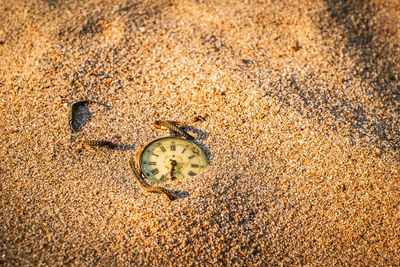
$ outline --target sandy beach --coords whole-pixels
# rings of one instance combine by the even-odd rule
[[[257,265],[366,265],[379,266],[398,265],[400,261],[400,6],[399,0],[213,1],[42,0],[28,1],[0,0],[0,265],[12,266],[63,265],[100,265],[104,266],[141,265]],[[203,173],[165,185],[178,199],[170,201],[160,194],[147,193],[132,175],[128,163],[146,142],[169,134],[153,127],[152,122],[160,119],[184,122],[208,156],[209,166]],[[70,131],[71,105],[80,100],[92,100],[103,104],[87,104],[80,112],[77,132]],[[116,149],[80,147],[85,139],[107,140],[119,145]],[[194,120],[201,115],[205,120]]]

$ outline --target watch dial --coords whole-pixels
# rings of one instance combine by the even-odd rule
[[[203,151],[195,144],[182,138],[172,137],[167,137],[165,138],[158,139],[146,145],[141,154],[139,159],[141,168],[146,177],[154,183],[160,183],[197,175],[206,169],[207,165],[207,160]]]

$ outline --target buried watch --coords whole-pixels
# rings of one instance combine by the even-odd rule
[[[155,185],[161,184],[197,175],[206,169],[208,165],[207,159],[205,153],[198,145],[191,141],[193,137],[180,128],[184,126],[180,123],[161,120],[154,123],[155,128],[165,128],[178,133],[186,138],[172,136],[164,137],[153,140],[145,144],[137,154],[136,165],[133,159],[129,160],[132,171],[143,187],[150,192],[158,192],[163,193],[171,200],[176,199],[167,189],[157,186],[151,186],[148,181]]]

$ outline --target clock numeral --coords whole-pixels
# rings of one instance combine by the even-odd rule
[[[156,162],[149,162],[149,165],[156,165]]]
[[[162,151],[165,152],[166,152],[166,150],[164,146],[162,145],[159,146]]]
[[[193,147],[192,149],[191,147],[192,152],[197,155],[199,154],[199,150],[197,148]]]
[[[176,145],[175,144],[171,144],[170,147],[171,151],[176,151]]]
[[[199,165],[197,164],[191,164],[191,167],[195,168],[199,168]]]
[[[160,172],[159,171],[156,167],[156,169],[152,169],[151,172],[154,176],[155,175]]]
[[[154,153],[151,153],[151,155],[155,155],[153,156],[159,157],[159,155]]]
[[[161,182],[163,182],[167,180],[167,177],[164,175],[162,175],[160,179]]]
[[[191,156],[187,157],[190,159],[191,159],[195,157],[197,155],[193,155]]]
[[[195,173],[192,171],[191,170],[188,174],[188,175],[193,176],[197,175],[197,173]]]
[[[182,152],[183,154],[185,152],[188,146],[186,146]]]

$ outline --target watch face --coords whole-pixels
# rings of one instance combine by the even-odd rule
[[[205,170],[207,166],[207,160],[203,150],[193,143],[185,139],[177,137],[165,137],[153,141],[149,143],[144,147],[139,155],[139,165],[145,176],[154,183],[160,183],[184,178],[190,176],[194,176]]]

